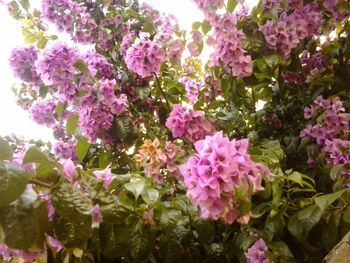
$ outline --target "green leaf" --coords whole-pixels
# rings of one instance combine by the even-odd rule
[[[58,102],[56,106],[56,113],[59,118],[62,114],[65,107],[65,103],[59,102]]]
[[[198,30],[201,25],[201,22],[197,21],[195,22],[193,22],[192,25],[192,29],[194,30]]]
[[[308,236],[309,231],[319,222],[324,212],[321,208],[316,205],[312,205],[298,212],[292,216],[289,220],[288,225],[288,229],[292,234],[294,236],[300,241],[305,240]]]
[[[143,29],[147,32],[151,34],[151,35],[155,33],[155,28],[153,24],[154,23],[152,23],[148,21],[146,21],[143,25]]]
[[[90,72],[86,64],[83,60],[79,59],[74,63],[74,67],[78,70],[85,75],[90,75]]]
[[[76,148],[76,153],[78,158],[82,161],[83,161],[86,155],[87,154],[90,147],[90,145],[87,140],[87,139],[83,137],[79,137],[78,140],[78,142]]]
[[[2,138],[0,136],[0,160],[7,160],[12,161],[13,155],[12,149],[8,142]]]
[[[20,0],[20,2],[23,8],[28,11],[29,7],[30,9],[30,4],[29,0]]]
[[[270,55],[264,56],[264,59],[267,65],[271,68],[275,67],[277,64],[278,66],[279,58],[277,54],[272,54]]]
[[[88,241],[92,235],[91,222],[92,221],[71,222],[56,214],[54,221],[54,227],[55,233],[59,241],[61,241],[65,248],[81,248],[85,249]]]
[[[131,245],[130,250],[131,255],[135,262],[143,262],[141,261],[147,259],[152,250],[154,241],[154,238],[151,231],[145,229],[144,228],[142,232],[137,232],[132,236],[130,244]]]
[[[211,25],[209,21],[205,20],[204,20],[201,25],[202,31],[204,34],[205,36],[211,29]]]
[[[228,0],[227,5],[227,10],[231,13],[233,12],[237,4],[237,0]]]
[[[69,134],[74,134],[74,133],[78,126],[78,121],[79,119],[78,115],[74,114],[75,115],[70,116],[67,121],[66,125],[66,129]]]
[[[45,48],[48,41],[46,37],[45,36],[41,36],[38,42],[37,43],[37,48],[39,49],[43,49]]]
[[[344,189],[337,192],[325,195],[319,196],[315,198],[315,202],[319,208],[320,207],[321,209],[325,209],[334,202],[342,196],[347,189]]]
[[[29,176],[24,170],[13,165],[5,162],[1,162],[0,165],[0,207],[7,205],[19,198],[25,190],[29,180]]]
[[[343,218],[344,222],[349,223],[350,223],[350,207],[349,207],[344,211]]]
[[[50,160],[48,156],[47,156],[43,153],[37,148],[35,147],[30,147],[26,152],[23,159],[23,164],[32,163],[48,163],[53,161],[51,160]]]
[[[101,242],[101,246],[103,255],[110,259],[115,259],[119,257],[126,256],[130,247],[129,243],[133,231],[133,227],[128,226],[124,225],[108,224],[102,223],[100,226],[100,230],[99,237]]]
[[[178,220],[181,216],[181,212],[177,210],[173,209],[165,209],[162,213],[160,219],[161,224],[167,225],[168,224],[176,224]]]
[[[134,195],[136,200],[137,200],[140,194],[141,194],[145,187],[145,180],[143,179],[138,178],[134,179],[130,182],[124,185],[125,189],[130,192]]]
[[[159,197],[159,193],[157,189],[150,187],[148,187],[142,191],[142,193],[141,195],[144,201],[148,204],[153,204],[157,201]]]
[[[79,189],[75,188],[69,183],[64,182],[56,186],[54,190],[52,196],[52,203],[57,213],[65,219],[69,221],[78,223],[83,222],[91,222],[91,212],[93,208],[92,201],[83,194]]]
[[[4,243],[8,246],[15,249],[30,250],[37,250],[43,247],[44,233],[48,222],[46,205],[39,200],[36,193],[30,189],[26,189],[19,199],[7,206],[0,209],[0,223],[4,238],[3,239]]]

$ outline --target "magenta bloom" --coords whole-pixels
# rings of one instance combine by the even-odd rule
[[[174,105],[173,109],[168,118],[166,122],[166,127],[171,130],[174,138],[179,138],[188,140],[190,142],[194,142],[198,140],[203,139],[206,135],[211,134],[215,132],[214,124],[210,121],[205,119],[203,112],[195,111],[194,110],[185,108],[180,105]]]
[[[71,100],[74,96],[76,92],[76,86],[74,83],[74,77],[77,72],[74,66],[75,62],[81,57],[77,49],[68,47],[66,44],[56,43],[50,48],[45,51],[42,57],[38,60],[36,64],[37,68],[37,73],[39,74],[45,85],[51,86],[52,85],[57,85],[57,94],[59,98],[63,101]]]
[[[108,79],[112,79],[115,75],[115,73],[113,67],[107,60],[105,57],[93,51],[90,51],[83,55],[82,59],[85,61],[89,69],[90,73],[98,78]]]
[[[197,141],[195,144],[196,153],[188,159],[187,163],[180,167],[180,171],[184,179],[185,186],[187,187],[187,194],[194,204],[200,208],[201,216],[206,219],[211,219],[215,220],[222,218],[225,222],[230,224],[240,217],[249,217],[249,215],[240,215],[238,208],[238,201],[235,196],[235,189],[241,189],[248,199],[254,193],[263,189],[262,184],[262,178],[271,175],[267,168],[259,164],[253,162],[247,152],[248,144],[248,139],[230,141],[222,132],[218,132],[211,136],[206,136],[205,139]]]
[[[268,251],[268,248],[266,244],[263,239],[260,238],[249,248],[245,254],[247,261],[247,263],[267,263],[268,261],[266,260],[265,253],[266,252]]]
[[[184,46],[181,41],[182,40],[177,39],[170,43],[170,44],[167,51],[167,58],[171,61],[172,61],[176,63],[180,63],[182,54],[184,50]]]
[[[142,39],[136,43],[128,49],[125,58],[125,62],[129,70],[135,73],[141,77],[144,78],[151,76],[153,73],[158,74],[160,69],[160,66],[163,61],[165,57],[164,51],[161,49],[159,45],[155,43],[148,39]]]
[[[190,103],[193,104],[197,102],[199,94],[201,87],[201,83],[197,82],[192,79],[188,77],[184,77],[180,79],[179,78],[179,82],[185,86],[185,89],[187,94],[187,98],[188,98]]]
[[[222,0],[195,0],[193,1],[197,4],[198,8],[202,9],[204,11],[212,11],[216,9],[221,8],[224,6],[224,1]]]
[[[267,21],[265,25],[261,26],[260,29],[264,35],[269,48],[282,54],[287,58],[295,47],[296,48],[303,39],[311,37],[318,34],[322,23],[322,15],[317,5],[313,3],[297,9],[291,14],[282,13],[278,21],[274,22],[271,20]],[[293,5],[297,6],[299,4],[298,1],[294,1]]]
[[[36,68],[34,64],[38,57],[38,50],[32,46],[28,47],[16,48],[12,50],[9,61],[10,61],[10,65],[12,69],[14,72],[15,76],[24,81],[30,83],[37,84],[40,82],[40,78],[36,72]]]
[[[52,152],[56,157],[56,158],[64,160],[70,159],[75,160],[77,159],[76,152],[76,141],[74,140],[70,141],[60,140],[54,144],[52,148]]]
[[[99,226],[101,222],[102,224],[103,219],[102,214],[100,208],[100,207],[98,204],[94,206],[92,212],[91,211],[92,219],[92,228],[98,228]]]
[[[215,30],[215,52],[211,56],[211,63],[214,65],[220,65],[222,62],[226,71],[239,78],[243,78],[251,75],[253,68],[252,61],[250,55],[247,55],[245,51],[242,47],[241,41],[243,40],[244,34],[242,31],[237,29],[236,26],[237,18],[235,14],[226,14],[221,17],[216,17],[213,22]]]
[[[125,57],[128,49],[129,49],[133,42],[135,37],[133,33],[126,33],[128,34],[124,35],[122,41],[120,45],[119,52],[121,56]]]
[[[48,242],[51,248],[53,248],[56,252],[60,252],[64,247],[62,243],[58,240],[50,236],[48,236]]]
[[[48,127],[52,127],[55,123],[56,125],[56,120],[55,115],[56,105],[53,100],[38,100],[31,106],[29,110],[31,118],[37,123],[41,125],[45,125]]]
[[[111,170],[110,168],[106,168],[106,169],[99,171],[94,171],[93,173],[96,177],[98,179],[102,181],[105,188],[108,188],[110,184],[111,184],[114,178],[114,176],[112,176]]]
[[[71,182],[73,182],[76,176],[77,176],[77,172],[74,164],[71,159],[69,159],[65,161],[63,168],[63,172],[65,177]]]

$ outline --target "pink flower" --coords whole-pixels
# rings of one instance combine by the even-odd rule
[[[67,159],[69,160],[66,160],[63,167],[63,171],[64,175],[67,179],[68,181],[73,182],[76,176],[77,176],[77,172],[74,164],[71,159]]]
[[[168,118],[165,124],[167,128],[171,130],[174,138],[180,138],[188,140],[190,142],[194,142],[198,140],[203,139],[206,135],[211,134],[215,132],[214,124],[210,121],[205,119],[203,112],[196,111],[183,107],[180,105],[174,105],[173,109]]]
[[[93,173],[96,177],[98,179],[102,181],[105,188],[108,188],[109,186],[112,182],[114,178],[114,176],[112,176],[111,169],[112,168],[106,168],[106,169],[99,171],[94,171]]]
[[[164,51],[160,47],[159,45],[155,43],[148,39],[142,39],[130,47],[127,51],[125,58],[125,62],[129,70],[137,74],[141,77],[144,78],[152,76],[153,73],[158,74],[160,69],[160,66],[163,61],[165,57]]]
[[[245,253],[245,256],[247,260],[247,263],[265,263],[269,262],[266,260],[265,254],[268,250],[268,248],[266,244],[263,239],[259,238]]]
[[[100,207],[98,204],[94,206],[92,212],[91,211],[92,219],[92,228],[98,228],[101,223],[102,223],[103,219]]]
[[[50,236],[48,236],[48,240],[49,246],[55,250],[57,252],[61,252],[59,251],[63,250],[64,247],[62,243],[58,240]]]
[[[180,171],[184,179],[185,186],[187,187],[187,194],[194,204],[200,207],[201,217],[215,220],[221,218],[230,224],[236,220],[246,223],[249,218],[249,213],[241,216],[238,210],[240,200],[236,200],[235,189],[239,189],[245,194],[245,199],[249,200],[252,194],[263,189],[262,184],[262,178],[271,176],[269,170],[265,167],[252,161],[247,153],[248,143],[247,139],[230,141],[227,137],[223,136],[222,132],[218,132],[211,136],[206,136],[205,139],[197,141],[195,144],[196,154],[190,157],[186,163],[180,167]]]
[[[184,46],[181,41],[182,40],[177,39],[170,43],[170,44],[167,51],[167,56],[169,60],[174,62],[176,63],[180,63],[182,54],[184,50]]]
[[[187,97],[189,100],[190,104],[193,104],[197,102],[199,94],[201,87],[201,83],[199,82],[194,81],[194,80],[188,77],[183,77],[179,79],[179,82],[185,86],[186,94],[187,92]]]

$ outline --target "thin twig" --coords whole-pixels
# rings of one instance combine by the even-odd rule
[[[168,108],[170,112],[171,108],[170,105],[165,93],[164,92],[161,87],[161,85],[158,77],[156,73],[153,73],[156,79],[157,84],[158,88],[165,100]]]
[[[52,188],[52,185],[50,184],[48,184],[44,182],[40,181],[36,179],[30,179],[29,182],[31,184],[33,184],[47,188]]]

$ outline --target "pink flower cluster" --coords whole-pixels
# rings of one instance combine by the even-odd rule
[[[37,71],[45,85],[52,86],[57,86],[57,94],[58,98],[62,101],[70,101],[74,96],[76,92],[76,86],[74,83],[74,76],[77,71],[74,66],[75,62],[81,57],[77,49],[68,47],[66,44],[56,43],[51,47],[45,50],[44,55],[36,62]]]
[[[158,44],[148,39],[140,39],[140,41],[131,46],[127,51],[125,58],[125,62],[129,70],[135,73],[141,77],[144,78],[152,76],[152,74],[159,74],[160,66],[163,61],[165,57],[164,52]]]
[[[307,83],[318,73],[325,67],[325,58],[323,54],[319,52],[311,55],[307,52],[303,52],[303,54],[300,61],[306,75],[306,81]]]
[[[15,258],[19,258],[25,262],[34,262],[36,259],[41,258],[46,258],[46,253],[42,252],[32,252],[14,249],[10,248],[5,245],[0,244],[0,255],[6,262],[10,262],[11,260]]]
[[[59,140],[53,145],[52,150],[52,154],[54,154],[55,155],[57,159],[61,159],[65,160],[69,159],[76,160],[77,158],[76,151],[76,147],[77,141],[74,139],[70,140]]]
[[[79,116],[79,127],[81,128],[82,132],[91,143],[95,142],[98,137],[105,138],[112,125],[115,116],[123,114],[127,112],[128,108],[127,98],[125,94],[115,95],[115,87],[116,83],[115,80],[101,80],[82,99],[80,107],[77,108],[77,112]]]
[[[266,114],[263,118],[263,122],[267,124],[271,125],[276,128],[277,128],[277,129],[282,127],[283,125],[281,121],[277,115],[276,113],[269,113],[271,114]]]
[[[209,11],[213,11],[224,6],[224,0],[194,0],[194,1],[200,9],[201,9],[206,12]]]
[[[183,77],[179,79],[179,82],[185,86],[185,88],[187,95],[188,101],[189,99],[190,104],[193,104],[197,102],[199,94],[201,87],[201,83],[197,82],[192,79],[188,77]]]
[[[300,73],[292,71],[284,71],[286,72],[282,72],[282,76],[284,80],[285,84],[292,86],[296,85],[300,85],[304,84],[304,79],[302,75]]]
[[[55,114],[56,106],[55,102],[52,100],[38,100],[30,107],[29,111],[32,119],[37,123],[41,125],[45,125],[48,127],[52,127],[56,122]]]
[[[323,147],[323,151],[326,152],[330,161],[333,165],[344,164],[350,164],[350,141],[348,140],[334,139],[332,140],[326,140],[325,142],[325,146]]]
[[[245,256],[247,261],[247,263],[266,263],[268,262],[266,258],[265,254],[268,250],[268,248],[264,240],[260,238],[245,252]]]
[[[30,47],[26,47],[16,48],[12,50],[9,61],[10,61],[10,65],[12,69],[14,72],[15,76],[24,81],[30,83],[37,84],[40,82],[40,78],[36,72],[36,68],[34,64],[38,57],[38,50],[31,46]]]
[[[287,58],[295,47],[296,48],[300,41],[318,34],[322,23],[322,15],[317,5],[313,3],[314,4],[309,4],[301,8],[296,9],[292,14],[282,13],[278,21],[276,22],[270,20],[264,25],[260,27],[260,29],[264,35],[268,45],[270,49],[274,50],[279,52]]]
[[[222,63],[227,71],[231,73],[234,76],[241,78],[247,77],[252,74],[253,66],[251,56],[246,54],[246,53],[242,46],[241,42],[244,37],[244,33],[236,28],[237,19],[240,18],[235,14],[224,14],[222,17],[216,16],[212,23],[215,29],[214,38],[215,36],[215,52],[211,56],[211,61],[212,65],[219,65]]]
[[[324,99],[321,95],[314,102],[314,104],[309,107],[305,107],[304,112],[304,117],[307,119],[316,118],[319,116],[322,118],[318,118],[318,123],[312,126],[311,124],[307,125],[306,128],[301,131],[300,136],[303,137],[309,136],[308,137],[314,138],[319,145],[324,145],[326,140],[332,140],[336,138],[341,138],[349,136],[349,121],[345,114],[345,109],[342,103],[339,98],[335,98],[331,100]]]
[[[168,48],[167,51],[167,58],[172,62],[180,64],[182,54],[185,48],[181,41],[182,40],[176,39],[170,43]]]
[[[240,218],[249,216],[249,214],[241,215],[239,211],[239,201],[236,197],[235,190],[239,189],[245,194],[245,199],[249,199],[252,194],[263,189],[262,184],[263,177],[270,174],[267,168],[262,165],[253,162],[247,152],[248,144],[248,139],[230,141],[222,132],[218,132],[211,136],[206,136],[205,139],[197,141],[195,144],[196,154],[192,156],[188,159],[187,163],[180,167],[181,172],[187,189],[187,194],[194,204],[199,206],[202,217],[206,219],[212,219],[216,220],[222,218],[227,223],[231,223]]]
[[[207,135],[215,133],[215,128],[213,122],[206,120],[203,112],[197,111],[187,108],[183,107],[180,105],[174,105],[172,111],[169,116],[166,122],[166,127],[171,130],[174,138],[179,138],[184,139],[192,143],[204,138]]]
[[[331,12],[332,18],[336,21],[341,21],[347,17],[349,16],[349,11],[347,11],[343,8],[339,8],[340,1],[338,0],[325,0],[324,2],[323,0],[323,5],[326,10],[326,11]]]
[[[332,165],[350,164],[350,141],[347,140],[350,132],[349,127],[349,121],[345,113],[345,109],[341,101],[337,98],[330,100],[323,99],[322,97],[318,97],[310,107],[306,107],[304,111],[304,117],[307,119],[316,119],[318,123],[313,126],[309,125],[303,130],[301,131],[300,136],[305,137],[307,136],[316,139],[316,142],[322,147],[322,151],[326,154],[328,162]],[[340,173],[345,180],[345,186],[350,187],[350,171],[348,168],[344,168]],[[307,161],[312,165],[312,158]]]
[[[129,32],[123,36],[122,41],[120,45],[119,52],[122,57],[125,57],[127,52],[127,51],[133,43],[135,37],[134,34]]]
[[[270,10],[274,8],[275,6],[278,9],[280,6],[281,0],[263,0],[262,6],[264,10]]]
[[[92,43],[95,36],[97,32],[97,26],[96,22],[87,11],[85,7],[79,5],[77,2],[69,0],[42,0],[42,9],[43,17],[57,26],[60,31],[64,31],[73,34],[73,39],[78,42],[86,44]]]
[[[88,67],[91,74],[96,77],[99,78],[107,79],[111,79],[115,77],[115,73],[113,67],[107,60],[105,57],[93,51],[90,51],[83,55],[82,58],[84,60]]]

